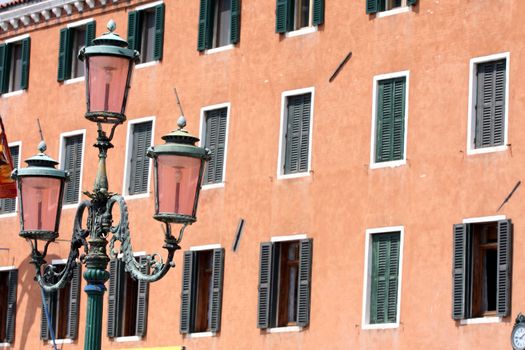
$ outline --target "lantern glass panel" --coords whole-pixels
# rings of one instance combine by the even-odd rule
[[[23,229],[26,231],[49,231],[54,232],[56,229],[57,211],[61,199],[59,198],[61,190],[62,180],[58,178],[36,177],[23,177],[18,181],[21,181],[23,220],[24,225]]]
[[[176,155],[160,155],[158,158],[158,191],[159,213],[168,213],[195,216],[193,212],[199,177],[201,164],[201,159]]]
[[[87,58],[88,60],[88,77],[89,107],[89,112],[104,112],[123,113],[124,106],[123,106],[129,69],[131,69],[129,58],[114,56],[91,56]]]

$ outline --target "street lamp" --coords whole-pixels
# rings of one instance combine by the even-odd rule
[[[85,289],[88,299],[84,350],[101,349],[101,332],[104,285],[109,277],[106,264],[120,253],[126,269],[134,279],[153,282],[162,278],[173,265],[174,252],[179,249],[184,229],[196,221],[196,211],[205,163],[210,157],[210,151],[194,145],[199,139],[184,130],[186,122],[182,115],[178,121],[178,129],[162,137],[167,143],[149,148],[147,155],[153,159],[155,191],[155,213],[153,218],[165,224],[164,248],[168,251],[166,262],[162,258],[148,259],[144,266],[134,259],[130,236],[127,204],[122,196],[108,191],[106,168],[107,151],[114,147],[111,143],[116,127],[126,120],[125,107],[133,69],[139,55],[137,51],[129,49],[127,42],[114,33],[116,26],[112,19],[108,24],[108,32],[93,40],[93,45],[80,49],[79,58],[85,62],[87,110],[85,118],[96,123],[98,135],[95,145],[99,152],[98,168],[93,192],[84,192],[90,199],[79,203],[75,219],[69,255],[65,268],[57,273],[45,260],[48,247],[58,236],[59,223],[64,185],[69,175],[64,171],[55,169],[56,162],[45,154],[45,143],[41,142],[39,147],[40,153],[26,160],[28,167],[13,171],[13,177],[18,184],[21,230],[19,235],[32,243],[31,262],[36,268],[36,280],[44,291],[51,292],[63,287],[70,280],[76,259],[87,266],[83,276],[87,282]],[[173,223],[182,224],[178,238],[171,235],[171,227]],[[113,221],[112,212],[115,204],[119,207],[120,216],[117,225]],[[112,124],[109,137],[101,126],[105,124]],[[88,214],[86,228],[82,227],[85,210]],[[38,241],[44,242],[44,248],[39,250]],[[79,248],[84,248],[85,254],[79,255]],[[109,235],[109,256],[106,248]],[[120,242],[120,247],[115,249],[116,241]]]

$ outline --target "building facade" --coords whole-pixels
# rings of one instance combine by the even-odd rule
[[[164,279],[150,285],[131,280],[118,258],[109,264],[111,276],[105,298],[102,348],[282,349],[508,349],[515,316],[525,310],[520,256],[524,230],[521,177],[525,172],[525,123],[519,112],[525,101],[523,48],[525,3],[518,0],[476,1],[337,1],[307,0],[241,1],[48,0],[44,1],[0,1],[0,109],[16,164],[37,153],[39,118],[49,154],[73,175],[65,190],[59,239],[50,248],[47,260],[59,269],[68,251],[76,208],[94,182],[97,153],[91,146],[96,140],[96,127],[85,119],[85,71],[76,58],[77,51],[106,30],[106,22],[115,19],[118,33],[142,54],[135,70],[126,113],[128,121],[117,129],[108,160],[109,190],[126,196],[137,260],[162,250],[162,227],[153,220],[154,202],[151,165],[144,151],[175,127],[180,113],[172,88],[177,88],[190,129],[214,155],[207,167],[195,225],[188,228],[172,269]],[[42,299],[30,262],[28,244],[18,237],[17,201],[0,201],[0,346],[16,349],[48,349],[52,330],[64,350],[83,348],[87,300],[80,265],[66,289],[44,297],[50,320],[42,311]]]

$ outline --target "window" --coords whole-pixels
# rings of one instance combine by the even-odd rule
[[[119,337],[137,336],[141,337],[145,336],[147,327],[147,314],[149,283],[144,281],[138,281],[132,278],[130,273],[125,272],[125,263],[120,259],[114,259],[110,261],[110,270],[108,312],[108,337],[112,338]],[[145,264],[148,259],[147,255],[134,258],[141,264]],[[148,271],[142,271],[144,274]]]
[[[80,273],[80,264],[75,263],[72,279],[66,286],[55,292],[49,293],[45,292],[45,300],[54,335],[56,339],[76,339],[78,335],[78,328],[81,274]],[[41,328],[40,339],[45,340],[51,339],[51,334],[49,324],[42,305],[41,320]],[[66,267],[64,262],[59,264],[53,264],[57,273],[61,272]]]
[[[292,326],[306,327],[309,323],[311,276],[312,250],[312,239],[307,239],[277,242],[261,243],[260,254],[259,287],[258,314],[257,326],[262,329]]]
[[[198,50],[202,51],[210,49],[238,43],[240,38],[240,0],[200,0],[199,22],[198,33]]]
[[[219,108],[209,107],[203,111],[203,130],[204,146],[211,151],[211,158],[207,163],[204,178],[204,185],[211,184],[222,183],[224,180],[227,134],[227,122],[229,105]]]
[[[0,343],[11,343],[14,341],[15,327],[16,306],[17,292],[18,270],[14,269],[10,269],[6,270],[0,270]]]
[[[95,21],[91,21],[85,24],[69,26],[60,30],[59,43],[58,70],[58,75],[57,80],[61,81],[84,76],[84,64],[78,58],[78,52],[82,47],[92,45],[92,41],[95,37],[96,31],[96,25]]]
[[[128,48],[140,51],[140,63],[162,60],[163,51],[164,19],[165,5],[162,3],[152,7],[142,8],[128,12]]]
[[[15,213],[16,211],[16,198],[6,198],[4,199],[0,199],[0,215],[3,214]],[[9,148],[11,155],[14,169],[18,168],[19,166],[19,158],[20,146],[11,146]]]
[[[181,299],[181,308],[180,331],[183,334],[203,332],[218,332],[220,329],[224,260],[224,248],[217,248],[216,249],[197,251],[185,251],[184,256],[183,277]]]
[[[453,274],[452,278],[453,288],[452,300],[453,310],[453,319],[457,320],[490,316],[504,317],[509,315],[510,307],[510,301],[512,237],[512,225],[510,220],[467,223],[454,225],[454,231]]]
[[[400,268],[401,257],[402,251],[401,247],[402,235],[402,228],[397,227],[393,228],[387,228],[367,230],[367,251],[365,256],[367,256],[365,280],[365,303],[363,318],[363,324],[364,328],[379,328],[396,327],[399,323]]]
[[[387,11],[414,5],[417,3],[417,0],[366,0],[366,13],[369,14],[374,14],[372,13]]]
[[[276,33],[284,33],[294,31],[306,27],[321,25],[324,21],[324,0],[277,0],[276,5]]]
[[[84,139],[84,134],[77,134],[70,136],[64,136],[62,139],[62,158],[63,170],[69,171],[70,179],[65,185],[64,194],[64,204],[78,204],[80,197],[82,170],[82,166]]]
[[[408,92],[407,85],[408,71],[374,77],[374,92],[373,125],[373,137],[372,141],[373,149],[371,163],[373,167],[390,166],[400,164],[404,164],[405,160],[406,143],[406,108]]]
[[[508,81],[508,54],[500,54],[487,57],[471,59],[471,96],[469,118],[470,125],[469,130],[469,151],[480,152],[495,150],[498,146],[505,147],[507,136],[506,128],[508,91],[507,87]]]
[[[5,93],[28,89],[29,64],[30,56],[30,37],[26,37],[16,41],[11,41],[0,45],[0,83],[1,93]]]
[[[283,93],[283,105],[281,125],[282,134],[279,161],[279,174],[282,175],[308,173],[310,169],[310,153],[311,131],[313,104],[313,89],[297,90],[298,91],[308,91],[310,92],[296,94],[295,91]]]
[[[128,186],[126,190],[128,195],[134,195],[146,193],[148,192],[148,184],[150,164],[150,159],[146,156],[147,149],[151,146],[152,138],[153,120],[143,122],[129,123],[130,129],[128,151],[128,180],[127,182]]]

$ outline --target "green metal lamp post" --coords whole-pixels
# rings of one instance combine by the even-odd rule
[[[20,236],[30,241],[32,246],[31,263],[35,265],[36,275],[35,279],[46,293],[54,291],[65,286],[72,276],[73,268],[77,259],[86,266],[84,277],[87,282],[85,289],[88,299],[84,350],[101,350],[103,296],[106,289],[104,285],[109,278],[106,264],[120,253],[126,269],[134,279],[153,282],[162,278],[173,265],[174,252],[179,249],[185,228],[196,221],[196,212],[205,164],[210,156],[210,151],[194,145],[199,139],[184,130],[186,122],[182,115],[178,121],[178,129],[162,137],[167,143],[149,148],[146,154],[154,160],[155,212],[153,218],[165,224],[164,248],[168,251],[166,262],[155,253],[148,259],[144,266],[134,259],[130,236],[127,206],[122,196],[108,191],[106,168],[107,151],[114,147],[111,143],[116,127],[126,120],[125,107],[133,69],[139,55],[137,51],[128,49],[127,42],[114,33],[116,26],[112,20],[108,24],[109,31],[93,40],[93,45],[80,50],[79,58],[85,62],[87,109],[85,117],[97,124],[98,137],[94,147],[98,148],[99,157],[97,173],[93,191],[83,193],[91,199],[79,203],[75,219],[69,255],[65,268],[58,274],[45,260],[48,247],[58,236],[63,190],[69,174],[55,168],[56,162],[44,154],[45,142],[39,146],[40,154],[26,160],[29,167],[13,171],[13,178],[17,180],[20,199]],[[117,225],[113,221],[112,211],[115,204],[119,207],[120,216]],[[173,224],[182,224],[178,238],[172,236],[171,226]],[[105,124],[112,125],[109,137],[101,126]],[[87,217],[85,229],[82,222],[87,208]],[[37,247],[40,240],[44,245],[42,251]],[[120,241],[120,246],[117,250],[114,244]],[[78,254],[82,247],[85,254]]]

